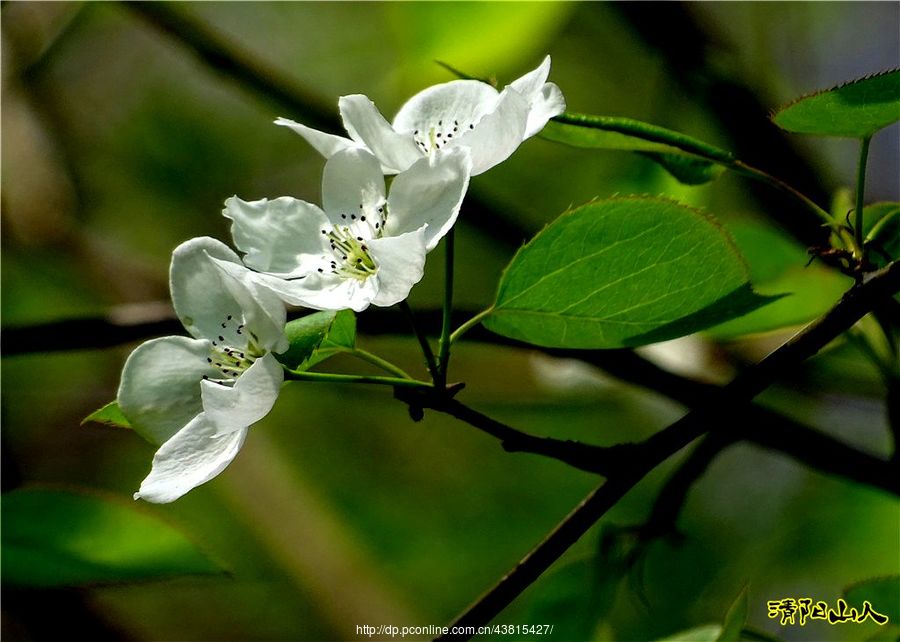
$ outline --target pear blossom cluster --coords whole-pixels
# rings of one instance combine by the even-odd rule
[[[429,87],[406,101],[390,124],[370,99],[362,95],[341,96],[338,107],[348,137],[325,133],[281,117],[274,123],[294,130],[325,157],[321,206],[288,196],[250,201],[234,196],[226,200],[223,215],[230,220],[233,243],[240,255],[220,241],[206,237],[191,239],[174,250],[170,268],[170,290],[175,311],[190,336],[171,336],[147,341],[132,352],[124,366],[117,398],[120,410],[139,434],[159,447],[135,498],[158,503],[172,502],[220,473],[237,455],[251,427],[273,408],[285,375],[277,356],[289,348],[285,332],[286,304],[320,310],[365,310],[369,305],[388,306],[404,301],[424,273],[425,257],[454,226],[471,179],[507,159],[520,145],[566,108],[560,88],[547,80],[550,69],[549,55],[540,66],[500,90],[478,80],[457,80]],[[384,176],[393,175],[389,190]]]

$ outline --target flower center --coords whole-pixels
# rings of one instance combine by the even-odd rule
[[[341,214],[341,218],[346,221],[348,225],[336,225],[330,229],[322,229],[321,233],[327,238],[331,253],[322,255],[324,266],[318,269],[318,273],[330,272],[346,278],[352,278],[363,281],[377,272],[378,267],[370,254],[366,242],[374,238],[380,238],[383,234],[384,225],[387,218],[387,203],[383,203],[369,210],[369,214]],[[360,212],[366,211],[364,204],[359,204]]]
[[[474,129],[474,123],[462,124],[457,120],[450,121],[441,119],[435,124],[426,124],[414,130],[413,135],[415,143],[424,154],[428,155],[452,143],[454,138],[458,138],[467,130]]]
[[[232,315],[228,315],[221,325],[224,332],[212,340],[207,363],[222,375],[216,376],[203,375],[203,379],[224,385],[233,384],[236,379],[254,363],[256,359],[264,355],[265,351],[258,347],[255,335],[251,332],[245,333],[244,324],[238,322]],[[237,346],[234,344],[246,344]]]

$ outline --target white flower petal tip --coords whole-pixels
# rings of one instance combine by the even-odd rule
[[[455,147],[470,147],[472,156],[472,175],[480,174],[508,158],[523,141],[539,132],[549,119],[563,112],[566,104],[557,85],[547,82],[552,62],[548,54],[538,67],[512,82],[501,93],[487,83],[471,79],[455,80],[430,87],[411,97],[399,110],[392,123],[388,122],[370,99],[360,93],[339,98],[339,110],[350,140],[317,131],[285,118],[277,118],[276,124],[289,127],[305,138],[327,158],[350,147],[366,149],[377,158],[385,174],[396,174],[407,170],[421,157],[437,156]],[[517,94],[519,99],[511,98],[508,94]]]
[[[154,457],[151,472],[143,481],[134,498],[153,503],[171,503],[198,486],[209,481],[222,472],[238,453],[247,435],[247,429],[238,430],[219,438],[214,438],[215,426],[202,412],[161,446]]]
[[[353,140],[319,131],[296,122],[285,118],[279,117],[274,122],[276,125],[288,127],[301,136],[315,149],[327,159],[339,151],[358,146]]]

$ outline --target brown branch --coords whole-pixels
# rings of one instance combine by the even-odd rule
[[[864,316],[881,300],[894,295],[900,288],[900,265],[896,262],[866,278],[862,284],[854,287],[825,315],[807,327],[752,368],[735,378],[707,408],[693,411],[641,444],[645,456],[633,462],[633,466],[621,473],[610,478],[593,492],[514,568],[452,623],[451,627],[477,627],[488,623],[539,577],[554,562],[652,469],[702,434],[701,426],[746,403],[784,374],[820,350]],[[437,639],[470,639],[470,635],[447,635]],[[898,485],[893,467],[888,464],[893,487]]]

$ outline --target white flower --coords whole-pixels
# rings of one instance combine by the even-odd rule
[[[284,333],[285,305],[269,291],[256,291],[252,284],[240,282],[216,267],[211,259],[239,264],[239,257],[221,242],[205,237],[187,241],[174,250],[170,271],[170,286],[175,311],[193,338],[173,336],[147,341],[132,352],[125,364],[118,393],[120,409],[141,436],[161,446],[155,455],[150,473],[134,497],[157,503],[171,502],[220,473],[234,458],[244,442],[249,426],[263,418],[273,407],[283,380],[283,370],[271,353],[286,351],[288,344]]]
[[[415,95],[402,106],[392,124],[388,123],[371,100],[360,94],[340,97],[339,108],[349,139],[315,130],[285,118],[276,119],[275,124],[290,127],[327,158],[342,150],[357,147],[368,149],[378,158],[385,173],[394,174],[405,170],[420,158],[458,145],[471,148],[472,175],[481,174],[509,157],[523,141],[539,132],[549,119],[565,111],[565,102],[561,91],[555,84],[546,82],[550,69],[550,57],[547,56],[539,67],[516,80],[499,92],[488,84],[474,80],[457,80],[433,86]]]
[[[248,277],[292,304],[319,309],[352,309],[359,312],[370,305],[389,306],[406,299],[413,285],[422,278],[426,252],[434,248],[455,222],[468,185],[470,166],[468,150],[458,149],[434,158],[421,158],[393,179],[389,196],[385,194],[385,183],[378,160],[366,150],[351,148],[336,152],[326,163],[323,178],[323,208],[291,197],[246,202],[235,196],[227,200],[223,215],[233,221],[232,232],[236,247],[245,254],[243,262],[252,271]],[[226,271],[241,279],[241,268],[229,262],[216,261]]]

